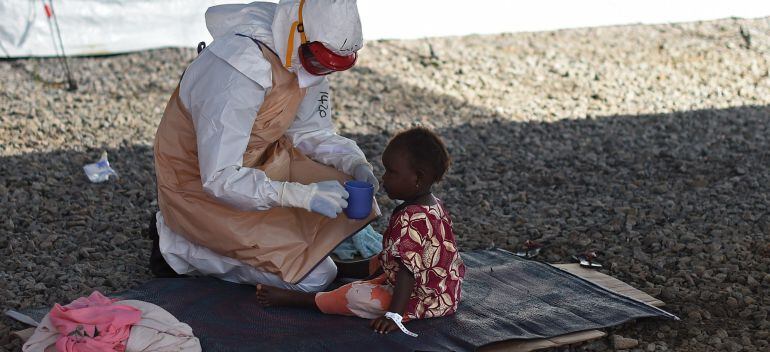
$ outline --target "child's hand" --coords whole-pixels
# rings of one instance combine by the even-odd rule
[[[391,320],[387,318],[384,315],[371,321],[370,325],[373,329],[373,330],[382,334],[384,333],[388,333],[398,328],[396,324]]]

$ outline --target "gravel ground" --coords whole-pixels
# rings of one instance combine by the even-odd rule
[[[770,349],[770,243],[770,18],[750,20],[734,19],[682,24],[624,26],[422,40],[368,42],[355,69],[333,76],[335,113],[340,132],[358,141],[381,174],[379,157],[389,136],[416,123],[434,128],[447,140],[454,166],[436,192],[452,211],[462,249],[497,247],[515,249],[527,238],[547,243],[541,260],[569,263],[571,255],[588,249],[601,250],[605,271],[667,302],[667,309],[683,318],[678,322],[642,321],[612,330],[613,337],[579,347],[588,351],[625,347],[640,351],[765,351]],[[59,62],[51,59],[0,60],[0,214],[0,310],[38,307],[68,301],[96,289],[105,292],[124,290],[147,280],[150,242],[140,236],[148,217],[156,208],[151,144],[162,110],[186,64],[195,57],[194,49],[164,49],[105,57],[70,59],[80,90],[66,93]],[[106,150],[121,179],[103,184],[89,184],[80,168]],[[0,350],[18,350],[20,345],[8,335],[21,325],[6,319],[0,320]],[[394,205],[382,193],[378,196],[387,215]],[[385,217],[377,222],[377,229],[385,227]]]

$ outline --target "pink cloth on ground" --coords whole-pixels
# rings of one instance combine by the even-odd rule
[[[56,344],[57,351],[66,352],[78,352],[125,351],[127,341],[129,337],[131,327],[141,319],[141,311],[133,307],[124,305],[113,305],[114,300],[108,298],[95,290],[89,297],[82,297],[65,306],[55,304],[49,315],[51,321],[61,335]]]

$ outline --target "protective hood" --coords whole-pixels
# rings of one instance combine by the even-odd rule
[[[276,7],[275,3],[255,2],[250,4],[230,4],[210,7],[206,12],[206,26],[214,40],[206,49],[209,52],[223,60],[266,90],[272,86],[272,78],[271,65],[264,57],[261,49],[246,37],[250,37],[263,43],[275,51],[271,27]]]
[[[275,14],[276,4],[264,2],[255,2],[248,4],[229,4],[210,7],[206,12],[205,16],[207,29],[213,38],[215,39],[225,36],[231,36],[237,34],[245,35],[260,41],[275,50],[271,26]]]
[[[363,42],[360,19],[356,0],[306,0],[303,7],[303,20],[304,30],[309,42],[317,41],[322,43],[328,48],[341,55],[348,55],[362,48]],[[284,65],[286,65],[287,50],[289,38],[292,31],[292,23],[298,20],[300,0],[281,0],[277,6],[272,24],[272,31],[276,52]],[[292,56],[289,70],[296,72],[301,87],[313,86],[323,81],[324,77],[310,74],[302,66],[299,60],[298,50],[301,43],[300,35],[295,33],[291,44]]]

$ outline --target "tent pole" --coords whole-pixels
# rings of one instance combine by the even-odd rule
[[[50,27],[51,18],[53,18],[53,22],[55,26],[56,31],[56,35],[58,38],[61,51],[61,55],[60,57],[63,63],[67,77],[68,87],[67,91],[73,91],[77,90],[77,85],[72,75],[67,62],[66,54],[64,48],[57,17],[55,14],[53,6],[53,0],[48,0],[48,4],[46,4],[46,14],[48,17]],[[54,44],[55,46],[55,39]]]

